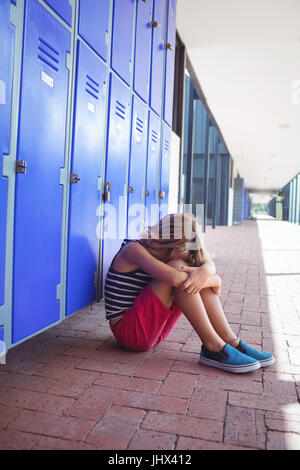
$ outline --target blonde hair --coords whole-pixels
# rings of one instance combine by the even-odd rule
[[[169,214],[160,219],[157,224],[148,227],[140,235],[140,243],[156,258],[164,262],[167,262],[173,259],[181,259],[186,262],[189,266],[200,266],[209,260],[210,257],[205,246],[203,235],[200,227],[193,214],[174,213],[176,214]]]

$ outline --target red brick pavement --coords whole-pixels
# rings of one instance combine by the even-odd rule
[[[234,331],[249,344],[272,352],[277,358],[275,366],[244,375],[233,375],[198,364],[200,342],[186,319],[182,317],[167,340],[150,352],[133,353],[122,350],[115,342],[105,321],[102,303],[84,309],[61,324],[20,345],[8,353],[6,365],[0,366],[0,449],[149,449],[154,450],[229,449],[300,449],[300,228],[284,222],[260,220],[228,228],[209,229],[206,237],[209,250],[216,255],[215,260],[218,272],[223,276],[222,304]]]

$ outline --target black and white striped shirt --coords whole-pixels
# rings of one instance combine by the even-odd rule
[[[135,299],[146,285],[151,281],[152,277],[141,269],[139,269],[125,273],[118,272],[112,268],[113,261],[122,248],[128,243],[137,241],[139,240],[131,240],[125,239],[122,243],[120,249],[114,258],[107,273],[105,283],[104,292],[105,300],[106,320],[112,320],[122,316],[127,308],[131,308]]]

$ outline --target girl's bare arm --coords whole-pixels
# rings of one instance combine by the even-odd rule
[[[121,253],[128,262],[128,263],[136,265],[142,269],[153,277],[166,283],[174,287],[178,287],[182,285],[188,278],[188,273],[182,272],[157,259],[150,254],[141,244],[137,243],[130,243],[124,247]]]

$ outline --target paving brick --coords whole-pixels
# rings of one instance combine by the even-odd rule
[[[107,413],[94,427],[85,440],[86,443],[96,446],[100,450],[122,450],[126,449],[133,435],[137,430],[143,418],[144,417],[133,415],[130,411],[126,412],[117,412],[117,410],[113,410]]]
[[[41,377],[29,375],[25,376],[22,374],[11,372],[0,371],[0,386],[8,386],[22,389],[26,390],[39,391],[46,391],[57,382],[56,379],[45,377]]]
[[[37,411],[24,410],[19,416],[8,425],[8,429],[31,433],[61,438],[63,439],[70,440],[81,441],[86,435],[95,425],[95,421],[74,417],[58,416],[53,414],[49,414]]]
[[[0,446],[1,450],[31,450],[38,440],[39,436],[32,434],[21,432],[9,430],[0,431]]]
[[[97,449],[94,446],[81,442],[49,437],[43,436],[38,438],[36,444],[32,448],[32,450],[88,450],[93,450]]]
[[[287,397],[268,396],[262,395],[255,395],[247,393],[233,392],[229,392],[229,398],[228,403],[233,406],[241,407],[260,410],[273,411],[277,411],[278,407],[285,406],[290,403],[293,403],[293,398]],[[300,414],[300,408],[297,403],[297,407],[295,407],[295,412],[297,409]]]
[[[269,431],[267,437],[267,450],[299,450],[300,446],[300,435],[292,433],[285,433],[273,431]]]
[[[266,431],[264,423],[264,416],[263,412],[254,409],[250,409],[228,406],[227,411],[224,436],[224,443],[227,444],[263,449],[265,448],[266,436]]]
[[[186,437],[182,437],[180,436],[175,450],[223,450],[221,451],[228,450],[250,450],[249,447],[242,447],[220,443]],[[192,464],[195,456],[191,455],[191,462]],[[187,459],[183,462],[188,461]]]
[[[91,385],[86,389],[68,410],[65,414],[70,416],[74,416],[87,419],[96,420],[100,419],[109,407],[114,401],[117,397],[120,392],[116,389],[109,388],[96,385]]]
[[[179,415],[154,412],[149,412],[149,413],[142,424],[141,428],[146,429],[173,434],[198,438],[205,438],[212,441],[221,442],[223,431],[223,423],[216,421],[188,416],[183,416]]]
[[[188,415],[197,417],[220,421],[224,421],[225,417],[226,408],[227,402],[227,392],[222,390],[218,390],[214,389],[214,393],[209,393],[208,389],[197,389],[194,393],[188,411]]]
[[[192,394],[197,380],[197,378],[191,374],[187,374],[175,372],[170,372],[164,383],[159,390],[159,394],[165,395],[185,398],[189,398]]]
[[[42,411],[53,414],[60,415],[67,411],[72,406],[74,402],[73,398],[61,397],[45,393],[37,392],[26,390],[16,389],[5,387],[0,387],[0,404],[12,406],[33,410]]]
[[[154,394],[152,394],[141,392],[132,392],[122,391],[115,402],[117,406],[139,408],[146,410],[154,410],[161,411],[169,413],[184,414],[186,411],[188,403],[188,400],[180,398],[169,396],[171,397]]]
[[[15,418],[22,412],[22,408],[19,408],[14,406],[0,405],[0,430],[4,428]],[[0,443],[1,445],[1,440]]]
[[[161,381],[157,380],[140,378],[136,377],[128,377],[124,376],[120,377],[120,375],[116,374],[102,373],[93,383],[97,385],[101,385],[105,386],[124,390],[154,393],[158,390],[162,383]]]
[[[174,449],[175,444],[177,437],[171,434],[161,433],[153,431],[142,430],[138,430],[133,437],[128,447],[128,450],[170,450]]]

